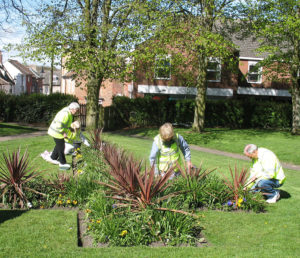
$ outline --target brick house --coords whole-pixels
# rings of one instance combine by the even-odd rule
[[[102,104],[102,106],[110,106],[112,103],[112,98],[115,96],[126,96],[132,98],[133,96],[132,92],[133,90],[133,82],[127,83],[122,83],[118,81],[114,80],[106,80],[100,90],[99,99],[99,104]],[[86,98],[87,94],[85,85],[85,81],[81,81],[79,86],[76,87],[76,83],[74,79],[74,73],[70,72],[63,68],[62,69],[62,74],[61,93],[69,94],[74,95],[78,98],[80,104],[86,104]]]
[[[270,81],[263,75],[263,68],[256,65],[268,55],[261,53],[255,51],[258,47],[258,43],[249,38],[244,40],[232,39],[237,46],[237,57],[239,61],[237,69],[238,73],[233,73],[227,70],[226,67],[218,57],[210,57],[207,73],[208,86],[206,94],[208,98],[219,98],[242,97],[252,96],[269,97],[275,97],[288,99],[292,97],[289,92],[289,85],[286,83],[281,83]],[[178,81],[175,75],[174,77],[168,68],[171,64],[171,57],[166,57],[162,62],[158,62],[153,72],[154,76],[152,80],[147,80],[142,73],[137,76],[138,80],[135,82],[134,86],[139,94],[150,95],[157,99],[166,98],[171,99],[194,98],[197,92],[196,88],[190,87],[186,87],[183,82]],[[164,69],[159,65],[163,63]]]
[[[233,42],[237,45],[238,73],[233,73],[227,70],[225,65],[220,62],[223,61],[216,57],[210,57],[207,75],[208,82],[207,95],[208,98],[225,98],[254,96],[290,99],[289,84],[269,81],[262,73],[264,68],[255,65],[266,57],[266,54],[259,53],[255,52],[259,44],[251,39],[239,40],[233,38]],[[126,96],[132,98],[149,95],[156,99],[172,99],[195,98],[198,89],[192,87],[188,87],[175,76],[171,74],[171,57],[167,56],[156,60],[152,78],[148,80],[143,72],[137,70],[136,80],[128,83],[122,83],[115,81],[106,80],[101,88],[99,99],[103,99],[102,106],[109,106],[112,102],[112,97],[117,95]],[[67,71],[63,70],[62,88],[62,92],[76,95],[81,103],[85,103],[86,90],[83,81],[81,87],[75,87],[75,82],[72,78],[72,73]]]

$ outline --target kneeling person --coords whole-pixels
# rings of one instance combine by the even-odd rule
[[[275,154],[271,151],[265,148],[259,148],[253,144],[247,144],[244,149],[244,154],[252,160],[252,164],[250,170],[250,175],[248,181],[249,183],[248,188],[261,190],[260,191],[267,197],[266,202],[271,203],[275,203],[280,197],[279,190],[275,189],[281,187],[285,180],[285,175],[281,165],[278,159]]]

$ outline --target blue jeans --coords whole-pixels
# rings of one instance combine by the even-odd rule
[[[254,189],[257,191],[261,191],[265,196],[266,194],[267,199],[269,199],[273,198],[277,193],[279,191],[274,188],[279,188],[281,185],[277,179],[262,179],[258,181],[257,181],[251,189]],[[256,189],[254,188],[258,188],[260,189]]]

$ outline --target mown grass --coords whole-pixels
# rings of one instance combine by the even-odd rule
[[[38,129],[29,127],[27,126],[22,126],[17,124],[1,123],[0,124],[0,137],[4,136],[8,136],[20,134],[29,133],[36,131],[38,131]]]
[[[205,228],[203,232],[209,243],[206,247],[199,248],[189,247],[162,247],[158,248],[142,247],[114,248],[81,248],[77,246],[77,220],[75,211],[51,210],[40,210],[18,211],[14,214],[10,211],[0,211],[0,257],[274,257],[296,257],[300,252],[300,226],[299,221],[300,199],[300,171],[285,170],[287,181],[282,188],[282,198],[278,203],[268,206],[267,212],[258,214],[251,212],[225,212],[205,210],[199,212],[202,214],[201,223]],[[57,173],[58,169],[53,165],[46,163],[39,157],[39,153],[54,146],[53,140],[46,136],[1,142],[0,151],[17,147],[28,148],[31,158],[35,165],[47,170],[46,173]],[[240,167],[249,166],[249,162],[196,151],[192,151],[192,160],[195,165],[202,163],[204,167],[209,168],[218,167],[216,173],[229,175],[228,167],[236,165]],[[151,140],[134,138],[115,134],[105,134],[106,139],[116,143],[134,153],[137,157],[142,158],[147,162],[152,142]],[[279,134],[277,142],[286,146],[286,138]],[[288,146],[295,152],[299,151],[294,145]],[[279,148],[275,153],[280,154]]]
[[[188,143],[200,146],[229,152],[242,154],[245,144],[252,143],[260,147],[264,147],[273,150],[277,155],[281,161],[287,162],[295,164],[300,164],[300,156],[298,151],[300,148],[300,135],[293,135],[288,131],[259,130],[251,129],[241,129],[211,128],[207,128],[204,133],[201,134],[193,132],[190,128],[175,128],[175,131],[182,135]],[[115,133],[129,136],[131,135],[150,138],[151,140],[158,132],[158,128],[148,128],[144,129],[138,129],[128,130]]]

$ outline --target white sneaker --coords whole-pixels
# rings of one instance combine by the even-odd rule
[[[50,159],[52,158],[48,155],[44,153],[42,153],[41,156],[44,160],[53,164],[58,165],[59,163],[59,161],[57,160]]]
[[[59,161],[57,160],[53,160],[49,155],[46,159],[46,161],[47,161],[53,164],[58,165],[59,163]]]
[[[276,195],[272,198],[266,200],[266,202],[271,204],[272,203],[276,203],[278,199],[279,200],[280,199],[280,195],[279,190]]]
[[[60,164],[59,162],[59,169],[62,170],[66,170],[70,169],[71,166],[68,164]]]

